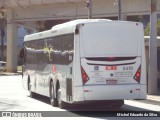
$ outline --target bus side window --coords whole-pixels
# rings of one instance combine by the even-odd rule
[[[74,40],[73,35],[70,35],[68,39],[68,50],[71,51],[75,48],[73,48],[74,46]]]
[[[48,46],[50,51],[49,55],[50,53],[50,58],[48,60],[49,64],[54,64],[55,62],[55,49],[54,42],[55,44],[54,37],[51,38],[49,38],[48,42]]]
[[[68,51],[68,35],[64,35],[63,37],[62,35],[62,47],[61,60],[61,64],[66,65],[68,64],[68,54],[69,56]]]
[[[74,43],[74,38],[73,34],[71,34],[68,39],[68,46],[69,56],[68,60],[69,58],[69,64],[73,61],[73,57]]]
[[[54,39],[55,43],[54,42],[55,47],[54,45],[55,50],[54,48],[55,51],[54,56],[55,54],[55,59],[54,64],[60,64],[60,52],[61,52],[60,48],[61,42],[59,37],[55,37],[55,41]]]

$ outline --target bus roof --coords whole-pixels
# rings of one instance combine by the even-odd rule
[[[60,24],[53,26],[52,29],[63,28],[61,27],[68,26],[74,26],[79,24],[88,23],[98,22],[103,21],[112,21],[108,19],[76,19],[78,20],[74,20]]]
[[[48,38],[54,36],[56,36],[64,34],[74,33],[75,31],[75,27],[79,24],[93,23],[102,22],[106,22],[108,21],[109,22],[113,20],[105,19],[76,19],[78,20],[74,20],[60,24],[54,26],[49,30],[41,32],[35,33],[30,35],[26,35],[24,38],[24,41],[29,41],[41,39]],[[122,22],[128,22],[129,24],[129,21],[119,21]]]
[[[49,37],[56,36],[63,34],[66,34],[73,33],[75,30],[76,25],[86,23],[90,23],[104,21],[110,21],[112,20],[104,19],[76,19],[78,20],[74,20],[60,24],[54,26],[49,30],[41,32],[35,33],[30,35],[26,35],[24,39],[24,41],[30,41],[34,40],[41,39]]]

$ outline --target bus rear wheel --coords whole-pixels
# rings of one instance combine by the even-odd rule
[[[53,107],[57,107],[58,106],[57,103],[58,105],[57,100],[55,97],[54,91],[54,87],[53,80],[50,85],[50,102]]]
[[[65,104],[61,99],[61,90],[59,85],[57,89],[57,93],[56,96],[57,94],[58,107],[62,109],[66,107]]]

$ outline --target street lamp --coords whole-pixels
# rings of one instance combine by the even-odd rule
[[[92,0],[86,0],[86,8],[88,8],[88,19],[91,19],[92,17]]]
[[[148,81],[149,86],[148,89],[148,93],[151,94],[157,94],[157,0],[151,0],[151,7],[150,22],[150,26],[151,26],[150,30],[150,34],[149,49],[149,66]]]
[[[118,5],[118,20],[121,20],[121,10],[122,12],[121,7],[121,0],[115,0],[114,3],[114,5]]]

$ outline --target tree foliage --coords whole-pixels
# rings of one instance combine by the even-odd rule
[[[6,26],[7,20],[6,19],[6,15],[4,14],[5,13],[0,11],[0,30],[4,30]]]
[[[145,36],[149,36],[150,34],[150,23],[148,23],[148,24],[144,31]],[[157,35],[160,36],[160,19],[158,19],[157,22]]]

